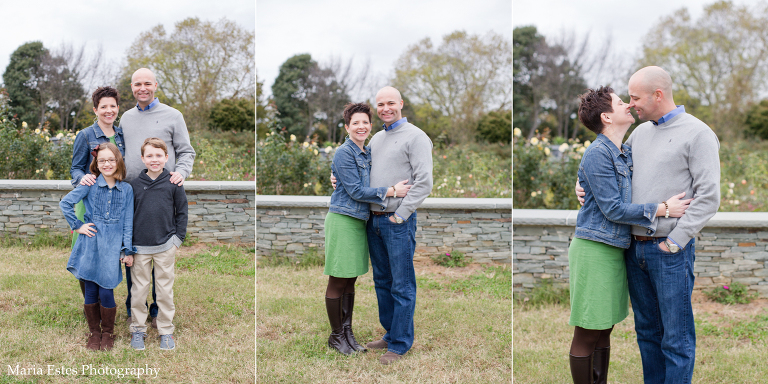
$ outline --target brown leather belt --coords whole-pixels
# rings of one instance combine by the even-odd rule
[[[652,241],[656,239],[660,239],[660,237],[655,237],[641,236],[633,235],[633,238],[638,241]]]
[[[372,211],[370,212],[374,215],[387,215],[393,213],[391,212],[384,212]]]

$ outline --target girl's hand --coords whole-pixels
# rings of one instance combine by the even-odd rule
[[[133,260],[134,262],[133,256],[129,255],[127,255],[121,260],[126,266],[131,267],[133,266]]]
[[[81,178],[80,185],[91,186],[95,183],[96,178],[97,177],[92,174],[86,174]]]
[[[408,181],[407,179],[398,183],[394,186],[397,197],[405,197],[405,196],[408,192],[412,186],[413,185],[405,185]]]
[[[684,192],[671,197],[666,201],[669,206],[669,216],[678,218],[682,216],[688,208],[690,203],[694,199],[689,199],[681,200],[681,198],[685,196],[685,192]]]
[[[85,235],[89,237],[93,237],[97,232],[93,223],[86,223],[79,228],[74,231],[78,233]]]

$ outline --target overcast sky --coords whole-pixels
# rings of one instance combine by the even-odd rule
[[[0,42],[0,71],[4,72],[8,64],[10,56],[20,45],[32,41],[42,41],[46,48],[56,48],[63,43],[71,44],[77,48],[85,42],[89,48],[95,48],[100,43],[104,50],[105,58],[114,61],[115,65],[121,65],[126,51],[141,32],[148,30],[161,23],[168,33],[172,33],[176,23],[190,17],[197,17],[201,20],[215,22],[224,17],[235,22],[247,31],[255,31],[255,0],[226,0],[204,1],[167,0],[151,2],[88,0],[59,1],[43,0],[26,0],[12,1],[1,0],[0,5],[0,13],[3,17]]]
[[[682,8],[687,8],[689,14],[694,21],[701,16],[706,5],[714,4],[715,0],[655,0],[633,1],[599,0],[582,1],[564,0],[513,0],[513,21],[514,27],[529,25],[535,25],[539,33],[549,38],[559,36],[564,32],[574,32],[579,36],[583,36],[590,31],[590,40],[594,46],[599,46],[603,41],[605,34],[611,34],[615,51],[626,56],[637,57],[643,38],[648,32],[662,17],[667,16]],[[733,0],[736,5],[753,4],[755,0]]]
[[[483,35],[490,31],[508,36],[511,42],[512,20],[512,5],[510,0],[394,0],[382,2],[345,0],[311,1],[307,0],[257,0],[256,65],[260,81],[264,81],[266,94],[271,94],[271,87],[279,72],[280,65],[295,54],[308,53],[317,61],[321,63],[333,56],[339,56],[346,60],[352,57],[361,64],[367,59],[371,60],[373,70],[385,80],[394,75],[394,62],[408,47],[429,36],[435,46],[439,46],[443,36],[457,30],[463,30],[471,34]]]

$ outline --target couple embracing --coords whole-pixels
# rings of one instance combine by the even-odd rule
[[[631,76],[628,86],[630,101],[627,105],[607,86],[580,95],[579,120],[598,136],[586,150],[579,166],[576,192],[583,206],[578,215],[575,236],[568,250],[570,272],[571,312],[569,324],[575,326],[569,359],[574,384],[606,383],[610,356],[610,334],[614,326],[628,316],[628,297],[631,301],[645,384],[691,383],[694,368],[696,340],[691,298],[694,282],[695,236],[718,210],[720,199],[719,139],[706,124],[686,112],[683,105],[675,105],[672,95],[672,78],[660,67],[645,67]],[[629,108],[634,108],[639,117],[649,121],[638,126],[623,145],[622,140],[634,120]]]
[[[343,116],[348,137],[335,153],[332,164],[334,189],[325,221],[325,274],[330,276],[325,296],[327,313],[332,331],[328,342],[329,346],[346,355],[373,349],[387,350],[379,360],[385,365],[399,360],[412,346],[414,339],[414,317],[416,294],[416,284],[413,259],[415,249],[416,211],[432,190],[432,142],[426,134],[402,116],[403,101],[399,92],[393,87],[384,87],[376,95],[376,113],[384,123],[383,130],[377,133],[366,147],[365,142],[371,131],[371,108],[365,103],[351,103],[346,106]],[[382,339],[367,343],[365,348],[357,342],[352,330],[355,291],[354,287],[357,277],[367,273],[369,253],[371,262],[379,310],[379,320],[386,332]]]

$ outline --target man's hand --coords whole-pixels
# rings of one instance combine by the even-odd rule
[[[183,176],[178,172],[170,172],[171,178],[170,177],[170,182],[179,186],[182,186],[184,182],[185,181]]]
[[[389,216],[389,221],[395,224],[397,224],[397,222],[394,216],[395,215]]]
[[[585,190],[580,186],[578,178],[575,187],[575,192],[577,196],[577,198],[581,206],[583,206],[585,202],[584,195],[585,197]]]
[[[332,174],[331,173],[330,179],[332,186],[335,191],[336,188],[336,181],[337,181],[336,177]]]
[[[79,182],[80,185],[91,186],[95,184],[96,176],[92,174],[85,174],[81,179],[80,184]]]
[[[85,235],[89,237],[93,237],[97,232],[93,223],[87,223],[83,225],[74,231],[78,233]]]
[[[664,251],[669,253],[670,252],[671,252],[667,246],[665,242],[660,242],[659,244],[659,248]]]

